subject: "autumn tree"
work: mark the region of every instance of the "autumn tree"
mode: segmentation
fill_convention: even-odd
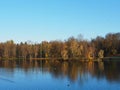
[[[74,37],[70,37],[67,42],[68,48],[68,54],[70,58],[74,58],[77,57],[78,51],[78,46],[79,46],[77,41]]]
[[[98,56],[101,60],[104,56],[104,50],[100,50],[98,53]]]
[[[68,54],[67,47],[66,43],[62,43],[61,54],[62,59],[66,60],[67,58],[68,60]]]
[[[4,55],[3,53],[4,51],[4,44],[2,43],[0,43],[0,57],[1,59]]]
[[[51,46],[50,51],[50,57],[57,58],[61,58],[61,52],[62,42],[60,41],[54,41],[50,42]]]
[[[35,44],[36,45],[32,45],[32,49],[33,57],[36,58],[37,58],[39,50],[39,45]]]

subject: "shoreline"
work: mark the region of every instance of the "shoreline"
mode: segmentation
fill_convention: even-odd
[[[57,61],[55,60],[62,61],[84,61],[82,62],[87,61],[113,61],[113,59],[116,60],[114,59],[119,60],[120,60],[120,56],[114,56],[112,57],[105,57],[101,59],[99,58],[94,59],[90,59],[82,58],[84,59],[80,58],[71,58],[67,59],[57,58],[25,58],[27,59],[21,58],[0,58],[0,60],[50,60]]]

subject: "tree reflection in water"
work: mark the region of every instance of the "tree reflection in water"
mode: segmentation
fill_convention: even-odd
[[[51,74],[53,78],[61,78],[61,79],[65,77],[69,78],[69,80],[73,82],[77,80],[80,80],[80,83],[84,83],[87,80],[88,74],[98,79],[106,78],[107,81],[112,82],[120,82],[120,62],[113,61],[109,61],[101,62],[103,61],[97,62],[88,62],[72,61],[66,61],[50,60],[26,60],[22,61],[18,60],[15,61],[11,60],[12,61],[8,60],[2,61],[1,59],[0,64],[0,75],[6,77],[13,77],[15,69],[22,70],[27,76],[30,73],[35,72],[39,74],[39,72],[45,73],[49,73]]]

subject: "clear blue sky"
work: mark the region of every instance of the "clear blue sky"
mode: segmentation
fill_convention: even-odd
[[[78,34],[82,34],[85,38],[89,40],[92,38],[94,38],[98,35],[105,36],[106,33],[113,32],[113,33],[120,32],[120,0],[0,0],[0,41],[4,42],[4,41],[13,39],[16,42],[26,41],[28,40],[40,42],[41,41],[46,40],[50,41],[51,40],[62,40],[66,39],[71,36],[73,36],[77,37]]]

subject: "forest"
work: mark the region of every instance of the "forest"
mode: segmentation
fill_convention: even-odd
[[[0,45],[0,59],[7,58],[15,58],[30,59],[49,58],[64,59],[62,60],[73,59],[89,59],[91,60],[96,58],[100,58],[114,56],[120,56],[120,33],[108,33],[105,37],[97,36],[96,38],[89,40],[87,40],[83,39],[82,35],[79,35],[76,39],[75,37],[71,37],[64,41],[57,40],[51,41],[43,41],[40,43],[31,43],[30,41],[28,42],[14,43],[13,39],[5,42],[1,42]]]

